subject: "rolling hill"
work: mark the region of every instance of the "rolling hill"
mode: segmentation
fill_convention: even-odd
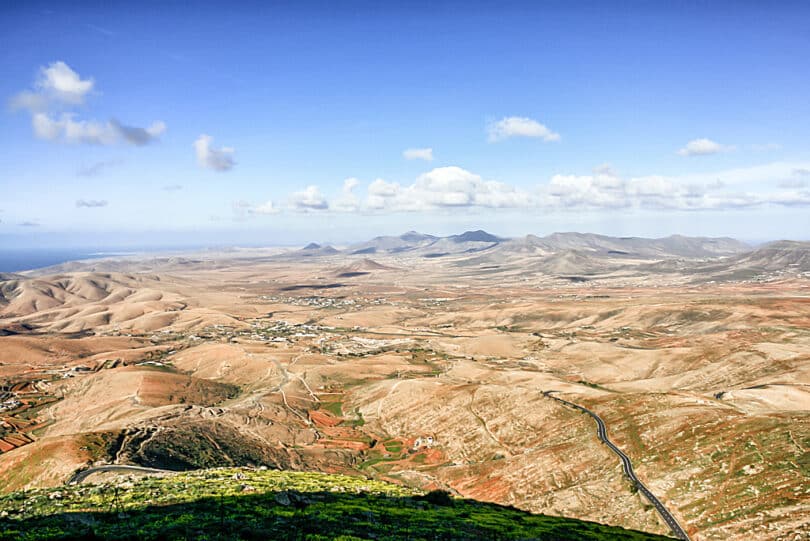
[[[207,470],[142,478],[136,482],[120,477],[98,485],[73,485],[47,490],[35,490],[1,496],[0,540],[29,541],[51,539],[113,539],[168,540],[193,538],[240,540],[267,539],[294,539],[317,540],[329,539],[474,540],[482,539],[591,540],[663,540],[667,537],[572,519],[530,514],[511,507],[453,498],[447,493],[438,491],[427,493],[383,482],[334,474],[253,470],[244,468]]]

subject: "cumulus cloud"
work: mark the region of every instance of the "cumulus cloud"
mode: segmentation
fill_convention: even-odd
[[[351,212],[359,210],[361,205],[360,199],[355,195],[354,191],[361,182],[356,178],[352,177],[344,180],[341,194],[338,198],[334,200],[330,206],[331,209],[343,212]]]
[[[343,187],[343,193],[352,193],[355,188],[361,183],[357,178],[351,177],[344,180]]]
[[[73,105],[78,105],[83,103],[86,95],[92,91],[95,83],[93,79],[83,79],[63,61],[56,61],[45,67],[41,67],[34,82],[33,91],[29,90],[23,91],[12,97],[10,104],[13,109],[27,109],[34,112],[43,110],[52,104]]]
[[[30,111],[33,131],[36,137],[45,140],[58,142],[109,145],[121,142],[141,146],[156,140],[167,128],[162,121],[156,121],[146,128],[126,125],[114,119],[105,122],[77,119],[77,115],[71,108],[83,104],[87,95],[94,91],[95,81],[91,78],[84,79],[64,62],[58,61],[41,68],[31,90],[20,92],[10,100],[11,108],[17,110],[22,109]]]
[[[293,193],[290,197],[290,205],[293,210],[302,211],[302,212],[328,210],[330,205],[317,186],[311,185],[301,191]]]
[[[105,200],[88,200],[80,199],[76,201],[76,208],[95,208],[106,207],[109,203]]]
[[[771,204],[796,206],[810,204],[810,191],[802,184],[781,182],[779,187],[796,189],[775,191],[767,189],[773,180],[790,175],[791,164],[776,163],[744,169],[669,177],[658,175],[622,178],[616,172],[597,169],[590,175],[555,175],[541,193],[541,206],[548,208],[586,209],[648,208],[655,209],[695,210],[744,208]],[[747,186],[748,190],[740,190],[739,186]]]
[[[357,193],[361,181],[353,177],[345,179],[341,191],[329,201],[316,185],[290,195],[287,209],[301,212],[324,211],[333,212],[388,213],[491,209],[504,209],[551,212],[558,211],[643,209],[685,211],[749,208],[767,205],[794,206],[810,206],[810,163],[775,162],[751,167],[676,176],[652,175],[624,177],[610,164],[599,165],[589,174],[555,174],[544,184],[528,189],[495,180],[484,179],[480,175],[456,166],[439,167],[421,174],[411,183],[402,183],[379,178],[368,184],[364,196]],[[233,204],[234,212],[243,219],[253,214],[273,214],[281,210],[271,202],[259,205],[240,200]]]
[[[57,118],[53,118],[46,113],[33,113],[32,118],[32,126],[35,134],[38,138],[51,141],[61,141],[69,143],[82,143],[104,145],[113,144],[119,135],[111,123],[101,123],[93,121],[74,120],[75,115],[71,113],[63,113]]]
[[[365,206],[371,210],[408,211],[421,211],[448,208],[525,208],[531,204],[532,195],[501,182],[484,180],[478,175],[459,167],[449,166],[434,169],[419,176],[413,184],[404,187],[398,183],[377,179],[369,185]]]
[[[38,91],[69,104],[82,104],[85,96],[93,89],[95,83],[93,78],[83,79],[63,61],[58,61],[40,69],[40,73],[35,85]]]
[[[700,156],[731,152],[735,150],[734,146],[723,145],[707,138],[701,138],[690,141],[682,148],[677,151],[678,155],[687,157],[690,156]]]
[[[410,148],[403,151],[403,158],[410,160],[418,160],[431,161],[434,159],[433,154],[433,148]]]
[[[211,143],[214,139],[210,136],[202,133],[195,141],[193,145],[195,149],[198,164],[202,167],[218,171],[230,171],[236,164],[234,157],[235,149],[228,147],[212,148]]]
[[[374,213],[395,212],[423,212],[457,209],[522,209],[535,211],[645,209],[690,211],[745,208],[767,205],[798,206],[810,205],[810,182],[804,184],[804,169],[810,181],[810,167],[806,164],[777,162],[753,167],[678,176],[650,175],[623,178],[609,163],[598,166],[589,174],[556,174],[547,183],[530,191],[502,182],[484,179],[477,174],[456,166],[435,168],[421,175],[410,185],[378,178],[368,185],[366,196],[360,204],[339,204],[346,192],[327,208],[334,210],[358,211]],[[348,192],[356,188],[355,179],[347,179]],[[779,183],[781,189],[772,189],[779,178],[791,181]]]
[[[560,141],[560,135],[552,131],[544,125],[530,118],[513,116],[511,117],[506,117],[498,121],[491,123],[488,127],[489,142],[497,142],[512,137],[522,137],[539,138],[546,142]]]

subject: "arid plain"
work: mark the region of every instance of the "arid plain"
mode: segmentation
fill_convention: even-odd
[[[574,517],[658,533],[670,531],[624,475],[618,458],[597,438],[593,419],[542,394],[547,391],[594,411],[605,421],[611,438],[630,458],[640,479],[663,502],[694,539],[808,539],[810,525],[810,243],[777,242],[754,249],[728,239],[628,239],[572,234],[506,240],[478,231],[442,238],[412,233],[338,249],[313,244],[303,249],[244,250],[92,261],[0,277],[0,491],[59,485],[88,465],[117,463],[169,469],[246,465],[359,474],[424,488],[443,488],[463,496],[510,505],[533,512]]]

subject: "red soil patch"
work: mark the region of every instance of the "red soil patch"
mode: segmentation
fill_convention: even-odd
[[[361,451],[368,450],[369,448],[368,444],[364,442],[340,440],[329,440],[325,439],[323,440],[319,440],[316,445],[327,448],[332,448],[349,449],[357,451]]]
[[[471,497],[477,500],[490,501],[505,501],[509,493],[509,483],[503,481],[503,477],[497,476],[475,484],[471,488],[465,492],[465,496]]]
[[[351,427],[340,426],[336,427],[325,427],[320,431],[332,439],[349,439],[353,440],[358,439],[365,439],[365,435]]]
[[[24,434],[17,433],[6,435],[4,438],[0,439],[0,453],[4,453],[32,442],[33,440]]]
[[[308,413],[310,420],[320,427],[334,427],[340,424],[343,420],[327,412],[320,410],[309,410]]]
[[[424,464],[439,464],[444,462],[444,457],[441,451],[437,449],[427,449],[419,453],[425,456]]]

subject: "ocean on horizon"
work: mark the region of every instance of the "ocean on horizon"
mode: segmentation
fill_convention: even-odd
[[[36,269],[60,264],[65,262],[103,257],[104,254],[96,252],[73,250],[47,250],[43,249],[29,250],[0,250],[0,273],[13,273]]]

